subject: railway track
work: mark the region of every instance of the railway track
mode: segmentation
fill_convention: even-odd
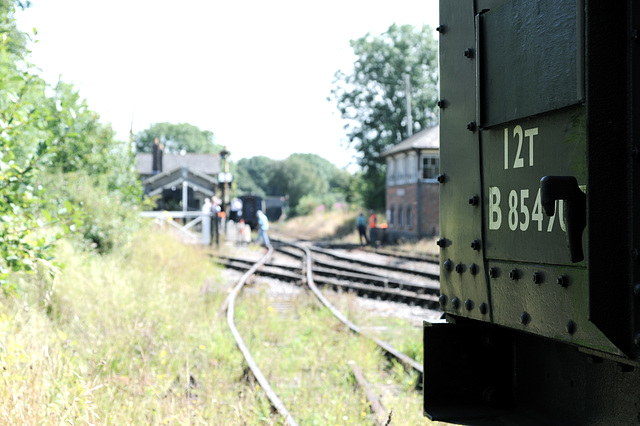
[[[439,264],[439,257],[437,254],[427,255],[418,255],[385,248],[377,248],[370,246],[364,246],[357,244],[337,244],[333,243],[329,244],[314,243],[318,248],[355,251],[364,251],[362,252],[372,253],[393,258],[433,264]]]
[[[439,309],[439,304],[438,300],[439,288],[435,283],[418,283],[376,275],[365,272],[355,272],[358,268],[349,268],[345,266],[314,260],[315,265],[313,269],[315,284],[347,292],[354,292],[359,296],[382,300],[389,300],[412,305],[416,305],[431,309]],[[255,274],[291,282],[299,282],[303,280],[303,272],[301,268],[279,263],[267,263]],[[252,260],[240,258],[218,256],[217,261],[226,267],[242,271],[248,270],[254,264]],[[302,261],[305,259],[302,253],[296,253],[290,249],[279,247],[275,250]]]
[[[235,300],[251,275],[256,274],[270,276],[284,281],[305,283],[318,299],[337,318],[353,332],[361,335],[375,342],[388,356],[395,359],[408,370],[413,370],[419,375],[418,383],[422,382],[423,369],[421,364],[412,358],[394,348],[388,343],[365,332],[334,307],[324,296],[316,284],[327,285],[368,295],[376,294],[378,298],[390,298],[433,308],[438,307],[437,292],[434,288],[420,287],[421,293],[400,288],[408,283],[382,279],[373,275],[351,273],[350,279],[360,275],[379,284],[344,283],[341,279],[322,276],[322,268],[313,267],[311,251],[306,247],[298,244],[279,242],[278,250],[283,250],[285,245],[290,248],[283,251],[302,263],[300,267],[271,261],[274,248],[270,245],[268,252],[257,261],[253,260],[224,257],[218,257],[218,262],[230,268],[245,271],[225,301],[227,312],[227,322],[238,345],[252,373],[266,394],[275,410],[281,415],[286,424],[297,425],[295,420],[275,393],[255,362],[234,323]],[[389,286],[389,282],[394,282],[396,289]],[[297,250],[298,254],[293,253]]]
[[[236,298],[246,283],[249,277],[253,274],[265,263],[269,260],[273,253],[273,247],[269,246],[267,253],[242,275],[242,276],[227,298],[225,303],[227,308],[227,322],[237,344],[254,376],[266,394],[269,399],[271,404],[284,419],[285,423],[292,426],[298,426],[296,422],[272,388],[253,358],[243,339],[235,325],[235,302]]]
[[[433,280],[438,281],[440,277],[439,272],[439,267],[432,264],[425,265],[428,267],[418,267],[414,265],[419,261],[413,260],[414,266],[409,267],[387,262],[366,260],[358,257],[337,252],[333,250],[327,250],[312,245],[308,247],[310,251],[340,261],[349,263],[352,268],[354,263],[370,269],[382,269],[386,272],[391,271],[398,272],[406,275],[423,277]],[[318,262],[318,259],[314,259],[314,262]]]

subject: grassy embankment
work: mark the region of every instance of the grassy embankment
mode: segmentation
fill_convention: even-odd
[[[61,244],[57,258],[67,265],[54,281],[44,274],[24,278],[19,296],[0,296],[0,424],[92,423],[97,424],[241,424],[280,423],[259,388],[246,374],[244,363],[219,310],[234,280],[225,278],[201,248],[183,245],[168,235],[153,229],[144,229],[126,247],[118,247],[108,256],[77,250],[72,243]],[[267,285],[257,278],[254,291],[244,293],[238,303],[237,323],[256,359],[290,411],[301,424],[365,424],[373,422],[361,392],[355,389],[346,360],[353,359],[384,395],[383,404],[394,412],[394,424],[423,424],[420,395],[412,389],[415,378],[400,371],[399,366],[387,370],[382,356],[374,351],[370,343],[351,335],[302,291],[289,302],[290,309],[276,310]]]

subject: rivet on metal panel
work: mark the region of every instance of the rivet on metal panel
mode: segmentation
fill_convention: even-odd
[[[446,260],[443,264],[443,266],[445,270],[450,272],[453,268],[453,262],[450,260]]]
[[[477,195],[475,195],[469,198],[469,204],[473,206],[475,206],[479,205],[479,196]]]
[[[480,240],[477,240],[477,239],[471,242],[471,248],[474,250],[480,250],[481,246],[481,244]]]
[[[454,297],[451,302],[454,309],[458,309],[460,305],[460,300],[456,297]]]
[[[477,127],[477,125],[475,121],[474,121],[467,123],[467,130],[472,131],[476,131]]]
[[[531,319],[530,315],[526,312],[523,312],[520,316],[520,320],[523,325],[527,325],[531,320]]]
[[[489,269],[489,274],[490,278],[497,278],[499,273],[499,270],[497,268],[493,267]]]
[[[533,275],[533,282],[536,284],[541,284],[543,281],[543,275],[539,272],[535,271]]]
[[[442,248],[446,247],[446,239],[442,238],[441,238],[437,240],[436,245]]]
[[[565,327],[566,331],[570,334],[574,334],[576,331],[577,326],[575,322],[571,320],[570,320],[566,323]]]
[[[439,33],[444,34],[447,30],[447,29],[446,25],[439,25],[436,29]]]
[[[439,302],[440,306],[445,307],[448,301],[448,300],[447,296],[445,294],[441,294],[439,297]]]
[[[466,50],[465,48],[464,55],[465,57],[470,59],[474,57],[474,49],[472,48],[467,48]]]
[[[477,264],[473,263],[470,265],[469,266],[469,270],[472,275],[476,275],[479,271],[479,267]]]
[[[444,174],[439,174],[436,179],[439,183],[444,184],[446,181],[446,175]]]
[[[473,302],[469,299],[468,299],[464,302],[465,308],[469,311],[471,311],[472,310],[474,306]]]
[[[635,284],[634,287],[633,292],[636,297],[640,296],[640,284]]]
[[[563,287],[568,287],[569,283],[569,277],[565,275],[562,275],[557,278],[557,284]]]
[[[465,270],[465,265],[461,263],[458,263],[455,267],[456,272],[460,274],[464,272]]]
[[[519,271],[516,269],[514,269],[510,271],[509,274],[510,279],[514,280],[518,280],[520,277]]]
[[[487,313],[488,309],[488,308],[487,304],[483,302],[479,305],[479,309],[481,314],[484,315]]]
[[[446,99],[441,99],[437,101],[437,106],[442,109],[446,108],[447,104],[447,103]]]

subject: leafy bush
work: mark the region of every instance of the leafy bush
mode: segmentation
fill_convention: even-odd
[[[300,200],[297,205],[295,209],[295,216],[304,216],[309,214],[316,210],[320,206],[322,205],[322,201],[316,196],[312,195],[304,195]]]
[[[18,30],[14,18],[15,8],[28,6],[29,2],[0,1],[0,25],[2,36],[0,42],[0,287],[6,292],[14,289],[20,272],[34,272],[36,263],[43,263],[52,258],[56,241],[69,231],[80,231],[101,253],[113,246],[113,242],[129,232],[129,225],[134,223],[128,216],[139,200],[141,191],[133,163],[132,148],[116,141],[111,127],[99,123],[99,115],[90,110],[71,85],[60,82],[53,88],[49,88],[28,60],[29,53],[26,44],[30,36]],[[108,201],[109,206],[101,206],[95,203]],[[49,171],[47,176],[40,175],[45,168]],[[51,97],[46,91],[51,89]]]
[[[82,243],[101,254],[108,253],[117,244],[126,242],[141,223],[139,215],[140,207],[138,201],[130,202],[119,192],[110,190],[108,178],[103,176],[93,177],[84,172],[74,172],[63,174],[49,174],[44,178],[52,194],[55,198],[67,200],[74,205],[81,206],[81,219],[75,228],[76,234],[82,238]]]

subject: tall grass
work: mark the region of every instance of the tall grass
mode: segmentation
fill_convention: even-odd
[[[376,421],[369,412],[368,402],[363,396],[363,391],[356,388],[348,361],[353,360],[362,369],[369,380],[382,397],[385,408],[393,411],[394,425],[425,424],[426,420],[422,415],[422,395],[415,390],[417,375],[409,375],[398,365],[388,366],[387,361],[372,342],[352,333],[327,310],[318,306],[312,295],[302,292],[290,298],[283,309],[276,309],[274,303],[283,304],[269,294],[268,287],[264,286],[243,296],[238,305],[238,328],[247,338],[247,343],[266,377],[276,380],[271,383],[287,408],[301,424],[331,425],[338,424],[372,424]]]
[[[110,254],[98,255],[67,242],[60,245],[57,256],[67,266],[52,279],[46,272],[23,278],[20,294],[0,297],[0,424],[237,424],[281,424],[282,420],[274,414],[258,385],[253,381],[219,310],[235,280],[223,278],[203,249],[182,244],[166,234],[146,227],[125,246],[117,246]],[[415,377],[406,375],[398,366],[388,368],[383,356],[366,340],[352,335],[303,291],[283,301],[259,278],[254,286],[243,293],[237,303],[236,322],[256,360],[291,413],[302,424],[373,424],[366,400],[354,384],[347,361],[354,359],[383,397],[383,404],[394,412],[394,424],[423,424],[420,394],[415,391]]]
[[[67,266],[55,280],[50,280],[43,274],[24,281],[20,296],[2,299],[0,307],[0,424],[76,423],[80,422],[105,424],[192,423],[226,424],[247,422],[251,417],[252,408],[257,406],[254,389],[240,381],[243,369],[242,362],[224,322],[217,313],[226,295],[226,289],[219,278],[219,273],[203,253],[195,247],[181,245],[168,236],[145,229],[128,245],[104,257],[76,249],[68,243],[59,248],[59,257]]]

